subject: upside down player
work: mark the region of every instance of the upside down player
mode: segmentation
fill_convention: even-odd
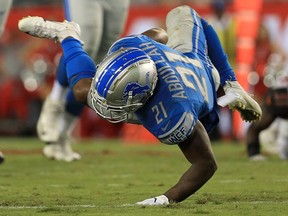
[[[82,113],[84,105],[76,100],[67,80],[66,71],[66,66],[62,55],[58,66],[56,78],[51,91],[44,103],[37,124],[37,132],[39,139],[47,145],[43,149],[44,156],[50,159],[69,162],[82,158],[78,153],[73,151],[71,147],[71,133],[75,126],[76,121]],[[84,43],[84,48],[87,52],[96,62],[100,62],[106,55],[113,42],[119,38],[123,30],[128,12],[130,0],[122,0],[120,5],[117,0],[64,0],[65,16],[66,20],[77,22],[81,27],[83,34],[82,39]]]
[[[213,175],[217,168],[217,164],[211,146],[208,133],[218,122],[216,93],[219,83],[223,86],[226,94],[237,93],[239,97],[229,104],[230,108],[239,110],[244,120],[251,121],[258,120],[261,116],[261,110],[259,106],[242,88],[237,81],[234,73],[228,62],[214,29],[191,8],[187,6],[180,6],[169,12],[166,19],[167,33],[162,29],[156,28],[146,31],[141,35],[129,36],[115,42],[110,49],[109,54],[99,65],[96,71],[94,62],[82,48],[80,40],[80,30],[75,23],[45,21],[40,17],[27,17],[19,21],[19,29],[33,36],[55,39],[60,42],[63,49],[67,70],[68,80],[76,98],[89,106],[105,119],[114,122],[124,121],[130,123],[140,123],[163,143],[171,145],[178,145],[186,159],[192,164],[176,184],[163,194],[137,203],[141,205],[166,205],[173,202],[181,202],[201,188]]]

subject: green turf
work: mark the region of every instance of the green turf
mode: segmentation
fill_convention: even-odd
[[[25,138],[2,138],[0,140],[0,149],[6,154],[6,162],[0,165],[0,215],[32,216],[37,215],[80,215],[123,216],[192,215],[251,216],[263,216],[267,215],[280,216],[288,215],[288,163],[280,160],[275,156],[271,156],[267,162],[252,162],[247,160],[243,145],[234,143],[214,143],[213,146],[219,167],[213,178],[195,194],[181,203],[163,207],[143,207],[131,205],[135,202],[161,194],[176,182],[180,176],[189,166],[176,146],[156,145],[125,145],[118,141],[99,140],[83,141],[74,147],[84,157],[81,161],[70,163],[52,161],[45,158],[41,155],[42,144],[37,139]]]

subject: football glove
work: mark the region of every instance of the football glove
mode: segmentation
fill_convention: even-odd
[[[165,195],[162,195],[152,198],[147,199],[143,201],[135,203],[138,205],[147,205],[152,206],[167,205],[169,204],[169,200],[168,199]]]
[[[226,83],[223,87],[225,94],[235,94],[237,95],[237,99],[232,102],[228,104],[229,108],[234,111],[235,109],[239,111],[243,120],[249,122],[256,121],[260,119],[262,115],[262,111],[258,103],[243,89],[237,81],[226,81]]]

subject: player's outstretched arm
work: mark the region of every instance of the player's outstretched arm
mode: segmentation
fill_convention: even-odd
[[[213,175],[217,169],[217,165],[215,157],[211,147],[211,143],[207,133],[204,127],[199,120],[197,122],[193,132],[188,139],[179,145],[179,147],[186,158],[191,164],[191,166],[182,176],[176,185],[169,189],[165,194],[168,198],[170,202],[179,202],[187,198],[201,188]]]
[[[198,121],[195,126],[194,130],[187,140],[180,144],[179,143],[179,147],[188,161],[191,163],[191,167],[184,173],[178,182],[163,195],[148,199],[137,203],[139,205],[163,205],[175,202],[180,202],[184,200],[201,188],[213,175],[217,168],[216,160],[213,153],[208,135],[205,129],[202,124]]]

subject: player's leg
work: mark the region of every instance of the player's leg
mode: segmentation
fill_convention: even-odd
[[[71,146],[72,142],[71,135],[74,129],[79,115],[81,115],[82,111],[84,108],[83,104],[79,103],[75,98],[73,93],[71,89],[69,89],[68,92],[65,107],[65,111],[61,112],[55,120],[57,122],[53,131],[56,131],[57,128],[57,134],[58,136],[56,141],[51,142],[43,148],[43,154],[48,158],[58,160],[62,160],[68,162],[81,159],[81,156],[77,153],[73,151]],[[50,117],[55,117],[55,115]]]
[[[260,107],[256,101],[251,98],[243,89],[236,80],[235,75],[228,61],[216,32],[211,25],[197,14],[195,10],[187,6],[180,6],[169,12],[166,19],[167,31],[169,38],[167,45],[189,56],[189,53],[197,53],[198,57],[204,61],[202,62],[207,62],[206,50],[208,49],[208,54],[213,64],[219,72],[221,84],[224,88],[225,93],[235,96],[236,99],[228,105],[232,110],[236,109],[240,112],[243,119],[249,121],[258,120],[261,116],[262,112]]]
[[[277,117],[271,110],[266,107],[263,107],[263,115],[261,119],[257,122],[253,122],[249,127],[247,131],[247,139],[246,137],[247,149],[248,157],[252,160],[263,160],[266,158],[261,155],[260,142],[260,137],[259,139],[260,132],[264,130],[269,127],[276,118]]]
[[[283,160],[288,160],[288,120],[286,119],[279,119],[278,135],[277,140],[277,144],[279,152],[279,157]]]
[[[120,4],[115,0],[85,0],[80,2],[77,0],[70,0],[66,2],[66,15],[67,19],[77,22],[81,27],[81,38],[84,42],[84,48],[87,52],[92,58],[97,59],[96,62],[100,62],[106,55],[108,50],[112,44],[120,35],[123,29],[127,14],[128,3],[129,1],[125,0]],[[84,107],[83,105],[84,104],[77,102],[71,90],[71,94],[68,94],[66,101],[65,111],[66,115],[70,115],[78,118],[81,114]],[[63,131],[65,135],[67,131]]]
[[[92,58],[85,51],[82,46],[80,35],[80,27],[76,23],[72,22],[58,22],[45,20],[41,17],[33,17],[29,16],[21,19],[18,23],[18,28],[22,31],[33,36],[41,38],[45,38],[55,40],[61,44],[63,50],[67,71],[67,76],[70,88],[73,88],[73,92],[77,91],[77,101],[82,101],[84,105],[87,101],[87,95],[91,85],[92,79],[95,75],[96,69],[96,65]],[[81,85],[78,89],[79,85],[75,86],[78,82],[78,80],[81,84],[85,83],[85,85]]]
[[[43,149],[43,154],[48,158],[57,160],[61,160],[69,162],[75,160],[77,160],[81,158],[79,154],[72,151],[70,144],[70,131],[73,130],[75,123],[77,117],[70,113],[66,111],[65,106],[68,103],[74,105],[72,101],[66,99],[67,92],[69,88],[66,72],[66,68],[63,56],[62,56],[59,64],[57,69],[56,78],[53,85],[51,92],[45,100],[37,123],[37,133],[40,140],[47,144]],[[80,108],[76,107],[82,111],[83,104],[77,103],[81,106]]]
[[[99,48],[101,44],[104,26],[107,23],[104,23],[104,8],[106,4],[107,4],[105,0],[65,0],[65,9],[66,19],[69,21],[73,21],[79,24],[81,28],[81,38],[84,42],[84,48],[90,56],[94,59],[96,58],[99,52]],[[115,3],[118,5],[120,3]]]
[[[72,104],[76,103],[74,98],[70,97],[72,101],[66,99],[67,89],[68,91],[69,86],[66,73],[66,67],[63,56],[62,58],[61,56],[56,73],[56,78],[54,82],[50,93],[44,102],[37,124],[37,131],[39,139],[49,145],[44,147],[43,152],[46,157],[51,158],[58,160],[70,161],[75,155],[75,159],[80,159],[80,155],[70,150],[66,151],[67,148],[71,149],[70,145],[70,141],[68,129],[74,125],[73,123],[77,117],[67,112],[65,108],[65,104]],[[65,9],[70,10],[66,5]],[[79,105],[83,107],[83,105],[79,103]],[[69,4],[69,1],[64,2]],[[81,111],[84,109],[80,107]]]
[[[287,74],[282,74],[277,81],[279,86],[273,91],[272,92],[272,102],[274,106],[273,109],[279,118],[279,126],[278,131],[277,144],[279,152],[278,153],[280,158],[284,160],[288,160],[288,111],[287,113],[288,105],[288,101],[287,80]]]
[[[120,38],[121,34],[123,33],[127,18],[130,4],[130,0],[122,0],[120,5],[118,1],[119,0],[99,0],[99,2],[102,2],[103,7],[104,11],[103,18],[104,19],[103,34],[100,46],[99,51],[96,57],[96,62],[98,62],[102,61],[105,56],[106,56],[108,51],[111,46],[116,40]]]
[[[54,22],[45,20],[40,17],[27,17],[19,20],[18,26],[20,30],[29,34],[33,36],[57,40],[59,42],[66,48],[66,53],[64,48],[64,59],[66,66],[67,70],[66,79],[72,79],[76,82],[72,73],[76,70],[81,70],[85,74],[81,77],[85,79],[87,75],[90,78],[94,76],[96,68],[96,66],[91,58],[87,54],[83,49],[80,38],[80,30],[78,25],[74,23],[68,22]],[[59,160],[70,161],[80,159],[79,155],[71,150],[71,146],[63,139],[67,139],[66,132],[70,130],[70,123],[72,124],[74,118],[69,117],[65,111],[63,117],[63,118],[57,120],[58,124],[57,130],[58,128],[61,135],[58,142],[52,142],[56,145],[48,145],[55,147],[44,148],[46,154],[47,152],[47,157],[52,158]],[[74,104],[69,111],[77,115],[77,109],[79,114],[82,110],[81,111],[82,103],[80,108]],[[69,60],[76,60],[76,63],[69,64]],[[67,40],[64,46],[63,40],[70,37],[72,38]],[[75,58],[74,59],[75,55],[79,55],[79,52],[81,56],[79,58]],[[59,151],[62,156],[64,157],[59,157]],[[75,99],[74,96],[70,97]],[[52,156],[50,155],[52,150]],[[55,153],[53,156],[53,151]]]
[[[0,37],[1,37],[5,29],[6,21],[7,23],[7,18],[11,8],[12,4],[12,0],[0,0]],[[0,162],[1,164],[4,160],[4,155],[0,150]]]
[[[5,27],[9,13],[12,6],[12,4],[13,0],[0,0],[0,36],[2,35],[5,30]]]
[[[206,57],[205,50],[207,49],[205,36],[201,22],[201,19],[195,10],[187,6],[181,6],[177,7],[169,12],[166,17],[166,24],[167,28],[168,40],[167,45],[172,48],[182,53],[196,53],[204,60],[208,59]]]
[[[41,141],[48,143],[57,142],[61,134],[59,128],[59,123],[62,116],[63,118],[65,98],[67,91],[67,83],[66,69],[63,56],[61,58],[56,73],[56,78],[53,84],[51,91],[45,100],[37,123],[37,134]]]
[[[43,149],[44,155],[49,158],[53,158],[57,160],[62,160],[69,161],[76,155],[75,159],[80,159],[79,155],[71,150],[70,141],[71,140],[69,131],[72,131],[75,124],[74,122],[79,118],[84,108],[84,105],[76,100],[70,88],[66,98],[66,91],[69,87],[66,72],[66,66],[63,58],[61,58],[57,72],[57,76],[50,94],[45,101],[37,126],[39,136],[41,140],[50,144]],[[81,25],[82,39],[84,43],[84,47],[90,54],[98,52],[99,45],[102,35],[103,23],[102,25],[103,16],[102,7],[98,1],[90,0],[76,1],[78,0],[64,0],[65,18],[70,21],[74,21]]]
[[[81,27],[81,39],[84,43],[84,49],[92,58],[96,58],[98,55],[99,47],[101,43],[104,25],[105,25],[103,17],[104,16],[104,12],[103,6],[104,8],[105,1],[101,0],[81,0],[83,1],[75,0],[65,0],[65,15],[67,20],[77,22]],[[76,100],[71,90],[66,99],[65,111],[76,118],[80,117],[84,108],[84,105]],[[65,73],[66,79],[67,79],[66,71]],[[68,80],[66,80],[67,84],[68,86]]]
[[[195,54],[201,59],[203,64],[207,63],[205,66],[209,67],[213,78],[216,90],[218,89],[220,80],[218,72],[212,64],[207,57],[207,47],[206,38],[203,27],[201,22],[201,18],[196,11],[191,8],[187,6],[181,6],[172,10],[167,14],[166,21],[168,40],[167,45],[172,48],[189,57],[195,58]]]
[[[262,149],[266,152],[270,154],[278,154],[279,150],[277,144],[277,140],[279,128],[280,119],[278,118],[276,118],[270,126],[266,129],[260,132],[259,137],[260,144]]]

